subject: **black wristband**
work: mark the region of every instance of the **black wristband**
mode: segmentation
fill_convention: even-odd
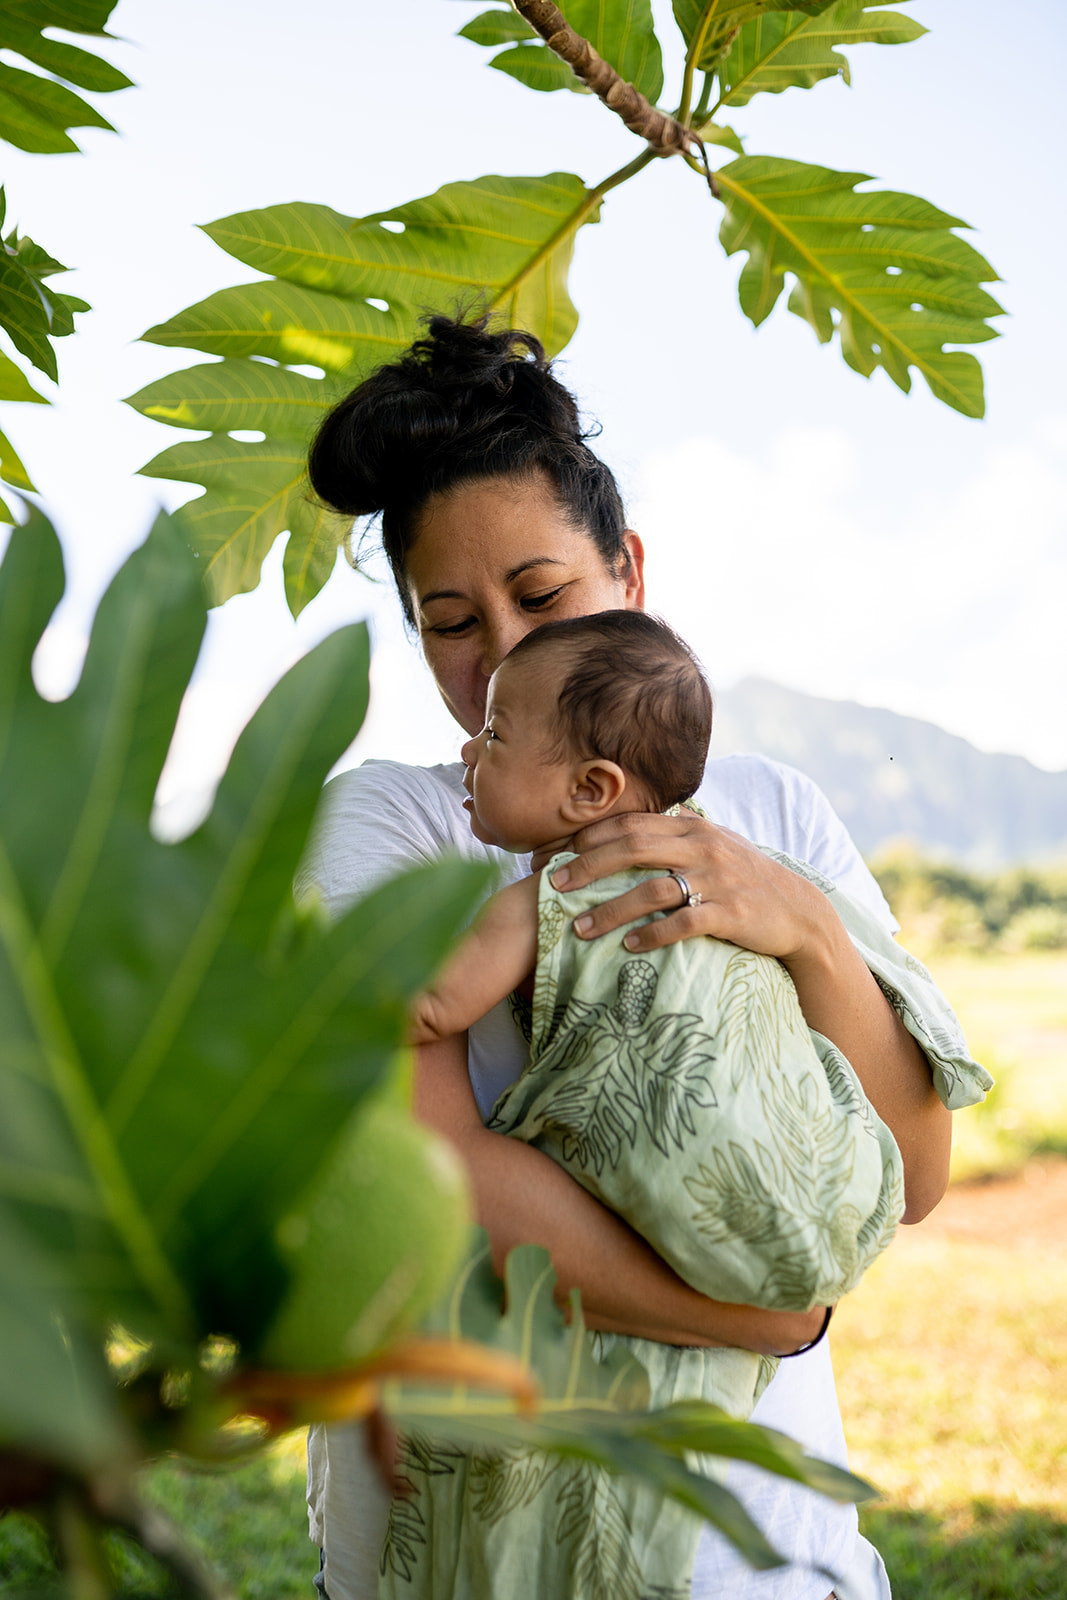
[[[813,1339],[796,1350],[785,1353],[778,1359],[786,1359],[806,1353],[819,1344],[826,1335],[835,1308],[833,1304],[826,1308],[822,1323],[818,1333]]]

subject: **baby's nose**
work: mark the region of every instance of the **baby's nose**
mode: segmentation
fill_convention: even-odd
[[[461,761],[469,768],[474,766],[476,760],[477,746],[476,738],[472,738],[465,742],[461,749],[460,753]]]

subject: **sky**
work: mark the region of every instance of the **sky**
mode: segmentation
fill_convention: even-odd
[[[658,162],[607,198],[600,224],[581,230],[570,287],[582,321],[558,368],[602,430],[597,449],[615,469],[648,554],[650,603],[695,645],[720,695],[751,673],[818,695],[877,705],[935,722],[984,749],[1014,752],[1050,769],[1067,768],[1067,401],[1061,376],[1067,344],[1060,276],[1066,241],[1059,157],[1067,130],[1062,87],[1067,10],[1056,0],[914,0],[901,5],[932,31],[907,47],[851,49],[852,81],[758,98],[730,118],[750,150],[871,174],[886,186],[920,194],[971,223],[970,239],[999,271],[1003,337],[978,349],[987,374],[988,418],[975,423],[932,401],[920,378],[907,398],[880,372],[865,382],[782,307],[754,331],[736,306],[738,258],[726,259],[716,239],[721,210],[681,162]],[[203,358],[138,342],[142,331],[218,288],[251,276],[196,227],[238,210],[303,199],[359,217],[482,174],[572,171],[594,184],[638,152],[634,138],[591,97],[535,94],[486,66],[487,53],[454,36],[478,0],[302,0],[185,0],[181,7],[119,0],[106,52],[139,86],[99,102],[119,131],[76,134],[85,153],[55,158],[3,151],[8,218],[74,269],[63,285],[95,308],[59,347],[61,382],[52,408],[0,405],[0,419],[35,478],[64,543],[69,589],[37,659],[38,683],[53,696],[71,688],[98,596],[161,506],[196,492],[137,476],[139,466],[182,434],[139,417],[120,401],[154,377]],[[221,771],[238,729],[281,671],[334,626],[369,616],[375,636],[371,715],[347,763],[371,755],[430,761],[455,758],[460,736],[439,705],[378,565],[376,583],[341,567],[296,624],[284,607],[277,550],[257,591],[216,610],[158,796],[173,828],[190,821]],[[655,6],[660,35],[677,59],[670,6]]]

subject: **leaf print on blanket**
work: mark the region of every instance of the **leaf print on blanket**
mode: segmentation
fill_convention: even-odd
[[[897,990],[875,972],[875,979],[890,1005],[913,1035],[920,1037],[925,1033],[943,1059],[937,1064],[946,1084],[948,1098],[946,1103],[955,1104],[956,1089],[963,1081],[963,1075],[955,1064],[955,1058],[967,1058],[968,1052],[965,1040],[959,1031],[953,1031],[927,1018]]]
[[[394,1493],[391,1501],[379,1568],[381,1575],[391,1572],[411,1583],[422,1550],[427,1544],[426,1521],[420,1502],[420,1490],[426,1488],[423,1480],[436,1476],[453,1476],[466,1460],[464,1452],[453,1446],[432,1441],[423,1434],[409,1434],[400,1436],[396,1468],[398,1481],[407,1488],[405,1493]]]
[[[420,1554],[427,1544],[425,1521],[416,1496],[404,1497],[394,1495],[390,1504],[386,1532],[379,1563],[379,1572],[383,1576],[391,1572],[406,1583],[411,1582],[415,1573]]]
[[[815,1074],[807,1073],[796,1081],[782,1076],[771,1076],[761,1096],[766,1124],[774,1140],[776,1154],[792,1187],[792,1198],[798,1213],[819,1220],[844,1194],[852,1176],[855,1157],[854,1126],[850,1118],[841,1116],[833,1104],[827,1104],[820,1094]]]
[[[476,1455],[470,1459],[470,1480],[471,1502],[474,1514],[489,1524],[494,1524],[510,1511],[530,1505],[561,1465],[560,1460],[541,1451],[517,1448],[510,1450]]]
[[[656,1149],[667,1157],[696,1134],[694,1107],[714,1108],[718,1103],[706,1075],[715,1058],[714,1040],[703,1031],[700,1017],[690,1014],[668,1014],[648,1020],[659,980],[652,963],[639,958],[623,962],[618,975],[615,1005],[570,1002],[544,1064],[568,1079],[555,1089],[543,1123],[561,1136],[563,1159],[602,1174],[605,1167],[616,1169],[626,1147],[634,1149],[642,1126]]]
[[[730,1058],[731,1087],[736,1092],[747,1077],[761,1077],[776,1065],[780,1056],[780,1039],[783,1021],[790,1005],[798,1006],[791,982],[778,964],[751,952],[739,950],[730,959],[723,974],[719,1037]]]
[[[573,1592],[584,1600],[642,1600],[642,1574],[633,1556],[633,1532],[615,1483],[607,1473],[587,1463],[568,1471],[557,1498],[561,1516],[556,1530],[559,1547],[573,1549],[567,1564],[572,1576]]]
[[[760,1164],[774,1172],[773,1156],[763,1147],[753,1140],[747,1148],[732,1141],[727,1148],[713,1149],[708,1163],[699,1162],[696,1176],[684,1178],[684,1185],[698,1206],[690,1217],[698,1232],[712,1244],[740,1239],[753,1246],[764,1246],[778,1241],[784,1246],[788,1240],[787,1225],[775,1193],[776,1183],[768,1187],[752,1156],[762,1159]]]

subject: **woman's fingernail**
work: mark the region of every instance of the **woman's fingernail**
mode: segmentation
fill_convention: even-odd
[[[579,935],[584,936],[590,932],[593,926],[593,919],[591,915],[584,915],[575,920],[574,926],[575,930]]]
[[[626,948],[632,951],[638,949],[640,944],[639,937],[636,933],[629,933],[624,938],[623,942]]]
[[[562,867],[555,872],[552,877],[552,883],[553,887],[559,890],[565,889],[570,884],[571,876],[568,867]]]

